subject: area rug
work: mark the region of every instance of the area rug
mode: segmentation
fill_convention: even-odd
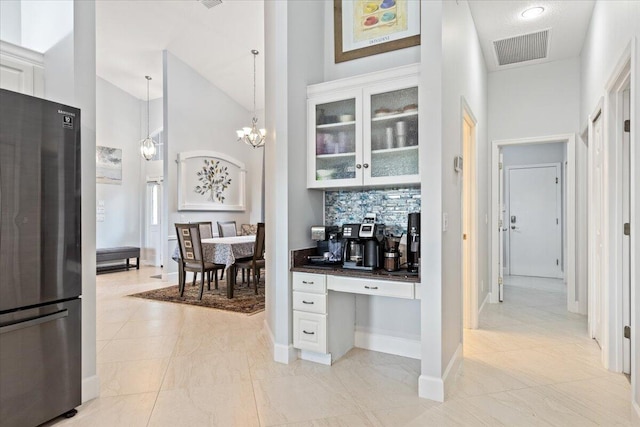
[[[205,288],[202,300],[198,300],[199,292],[199,282],[194,287],[189,281],[185,287],[184,297],[180,297],[177,284],[167,287],[135,294],[129,295],[135,297],[167,302],[186,304],[210,308],[230,311],[248,314],[254,314],[264,310],[265,306],[264,283],[264,279],[260,282],[258,295],[256,295],[252,284],[250,288],[244,283],[237,283],[234,289],[234,298],[228,300],[227,295],[226,280],[219,280],[219,289],[214,289],[214,283],[212,282],[210,291]]]

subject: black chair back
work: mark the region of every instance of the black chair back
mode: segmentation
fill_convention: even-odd
[[[195,223],[189,224],[179,224],[175,224],[182,262],[197,263],[204,264],[200,234],[200,229],[199,224]]]
[[[257,226],[256,239],[254,249],[254,254],[253,256],[254,260],[264,260],[265,244],[265,223],[258,223]]]

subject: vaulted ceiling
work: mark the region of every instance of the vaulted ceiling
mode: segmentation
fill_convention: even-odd
[[[263,0],[225,0],[220,4],[209,9],[198,0],[161,0],[157,1],[135,0],[97,0],[96,5],[97,46],[96,59],[97,74],[101,77],[140,99],[146,99],[146,84],[145,75],[151,75],[150,95],[152,99],[162,97],[162,51],[166,49],[190,66],[228,95],[250,111],[253,107],[253,56],[250,50],[257,49],[261,53],[257,58],[257,98],[258,110],[264,105],[264,38],[263,23],[264,5]]]
[[[250,49],[258,49],[260,53],[257,58],[257,105],[260,110],[264,105],[264,0],[224,0],[215,7],[207,8],[198,0],[165,0],[157,1],[135,0],[98,0],[96,4],[97,34],[97,74],[101,77],[140,99],[146,99],[146,75],[152,76],[151,98],[162,97],[162,50],[167,49],[250,111],[253,107],[253,57]],[[489,71],[493,71],[574,57],[580,54],[595,2],[591,0],[540,1],[524,0],[470,0],[469,4]],[[545,57],[502,66],[498,64],[494,42],[547,30]],[[514,55],[514,50],[529,49],[528,41],[541,42],[539,38],[516,38],[514,43],[506,45],[508,53]],[[545,12],[533,19],[524,19],[521,12],[533,6],[542,6]]]

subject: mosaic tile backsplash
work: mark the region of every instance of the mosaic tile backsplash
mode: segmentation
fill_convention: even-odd
[[[361,223],[366,213],[375,213],[377,217],[377,222],[384,223],[388,231],[396,235],[406,232],[408,213],[420,212],[421,208],[420,188],[396,188],[392,189],[376,189],[361,191],[325,191],[325,225],[342,225],[346,223]]]

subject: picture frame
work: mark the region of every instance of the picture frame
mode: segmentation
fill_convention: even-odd
[[[97,145],[96,148],[96,184],[107,184],[122,185],[122,149]]]
[[[205,150],[199,150],[179,153],[177,158],[178,168],[178,211],[244,211],[246,203],[246,171],[244,163],[226,154]]]
[[[334,45],[335,63],[338,63],[405,48],[420,45],[420,2],[415,0],[334,0]]]

